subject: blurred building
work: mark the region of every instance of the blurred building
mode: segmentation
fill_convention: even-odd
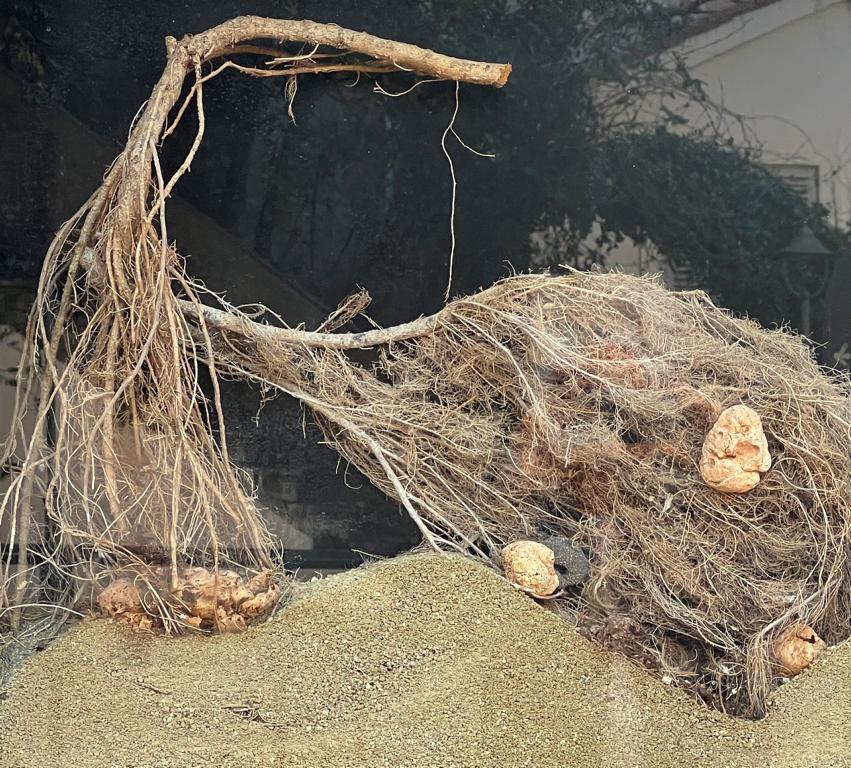
[[[776,0],[745,10],[749,4],[732,3],[736,13],[716,17],[711,25],[696,24],[691,35],[677,46],[692,74],[705,82],[711,96],[731,113],[742,117],[762,147],[762,160],[809,199],[823,203],[829,208],[835,225],[845,227],[851,218],[851,101],[847,98],[848,73],[851,69],[851,5],[845,0]],[[742,142],[747,138],[731,122],[731,133]]]
[[[851,101],[848,97],[848,74],[851,69],[851,5],[845,0],[721,0],[701,5],[684,34],[676,39],[670,51],[682,57],[691,75],[703,81],[711,99],[724,108],[724,132],[740,145],[758,149],[758,158],[766,168],[784,179],[808,201],[825,205],[833,225],[845,231],[851,221]],[[823,359],[846,368],[851,360],[851,316],[848,293],[851,275],[846,256],[836,254],[833,275],[825,295],[826,309],[822,335],[828,340]],[[666,266],[652,244],[640,248],[627,243],[608,262],[636,272],[658,271]],[[708,127],[709,118],[683,104],[678,110],[691,119],[691,127]],[[692,287],[688,274],[666,269],[666,278],[674,288]],[[683,0],[672,0],[672,5],[688,6]]]

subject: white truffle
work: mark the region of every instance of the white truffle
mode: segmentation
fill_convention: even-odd
[[[760,482],[761,474],[770,468],[771,462],[767,441],[759,415],[748,406],[737,405],[723,410],[705,439],[699,467],[702,478],[711,488],[726,493],[743,493],[751,490]]]
[[[506,578],[514,584],[530,594],[535,596],[544,597],[552,594],[558,589],[559,581],[554,565],[554,553],[552,549],[538,542],[530,541],[516,541],[506,546],[502,551],[503,565]]]

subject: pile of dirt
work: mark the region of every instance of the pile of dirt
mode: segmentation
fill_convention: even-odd
[[[729,718],[666,686],[623,658],[596,648],[563,622],[478,563],[452,556],[421,555],[401,558],[337,576],[309,587],[273,619],[237,635],[166,638],[137,633],[105,620],[87,620],[20,670],[0,704],[0,764],[3,768],[193,766],[197,765],[302,767],[371,766],[631,766],[678,767],[685,765],[796,768],[851,766],[851,646],[829,649],[812,670],[777,693],[768,717],[759,723]]]

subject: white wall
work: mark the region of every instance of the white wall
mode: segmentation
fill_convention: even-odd
[[[691,73],[705,82],[710,97],[743,118],[748,137],[729,120],[732,135],[740,143],[757,141],[762,147],[761,160],[768,164],[794,163],[819,166],[819,201],[830,209],[834,224],[845,227],[851,223],[851,0],[780,0],[688,40],[676,51],[685,57]],[[631,272],[658,271],[659,265],[627,240],[608,260],[609,266]],[[665,279],[674,287],[690,287],[668,273]],[[658,104],[647,104],[647,119],[658,113]],[[689,110],[681,105],[672,108],[687,115]],[[696,111],[691,117],[700,125]]]
[[[705,82],[711,95],[731,110],[746,117],[764,147],[763,158],[766,162],[793,162],[819,165],[821,202],[831,208],[836,224],[846,225],[851,217],[851,38],[851,4],[846,0],[781,0],[763,8],[736,18],[722,26],[689,40],[683,47],[690,71]]]

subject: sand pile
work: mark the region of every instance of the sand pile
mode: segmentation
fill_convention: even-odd
[[[0,706],[0,764],[3,768],[229,766],[275,766],[282,768],[448,766],[707,766],[851,767],[851,646],[828,650],[813,670],[779,691],[766,720],[756,723],[728,718],[704,707],[621,658],[595,648],[564,623],[480,565],[460,558],[423,555],[393,560],[323,581],[265,624],[234,636],[163,638],[137,634],[104,620],[88,620],[27,664],[13,680]]]

